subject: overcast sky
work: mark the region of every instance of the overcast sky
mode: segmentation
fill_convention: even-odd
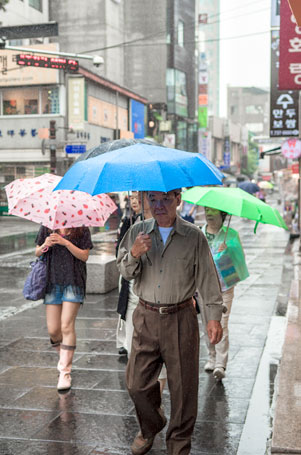
[[[221,95],[220,116],[226,116],[226,100],[227,85],[236,86],[250,86],[269,87],[270,69],[270,12],[271,0],[220,0],[221,7],[220,24],[220,85]],[[250,36],[227,40],[223,38],[240,36],[242,35],[250,35]]]

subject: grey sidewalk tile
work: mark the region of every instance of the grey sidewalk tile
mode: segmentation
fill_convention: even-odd
[[[239,441],[243,426],[242,424],[233,424],[221,425],[220,422],[214,422],[198,421],[195,426],[195,427],[192,439],[192,445],[194,449],[200,450],[199,453],[211,455],[215,454],[230,455],[236,454],[237,448],[239,444]]]
[[[31,386],[27,387],[15,387],[11,385],[5,384],[0,384],[0,406],[1,408],[6,407],[13,406],[13,404],[18,398],[22,396],[26,393],[32,388]]]
[[[81,357],[74,365],[75,368],[81,368],[93,370],[108,370],[121,371],[125,371],[126,365],[126,358],[117,355],[105,354],[104,355],[100,354],[83,354]]]
[[[133,406],[127,391],[108,391],[92,389],[86,390],[82,389],[72,390],[66,393],[58,393],[55,388],[41,387],[35,387],[27,393],[23,394],[22,397],[15,399],[11,407],[16,409],[39,410],[45,410],[49,411],[53,410],[83,413],[94,414],[104,414],[127,415]]]
[[[48,425],[34,434],[33,439],[37,439],[58,441],[67,441],[79,442],[82,444],[86,444],[92,441],[95,442],[95,446],[114,449],[122,448],[127,450],[138,430],[138,426],[135,418],[124,416],[83,414],[77,413],[63,412]]]
[[[78,339],[82,338],[83,339],[90,339],[109,340],[116,340],[116,329],[112,329],[86,328],[77,328],[76,331]]]
[[[45,441],[20,440],[8,439],[0,440],[0,455],[68,455],[90,455],[93,450],[94,446],[86,446],[76,445],[68,443],[61,443]]]
[[[40,367],[48,367],[52,365],[56,367],[58,359],[57,352],[29,351],[17,351],[13,349],[8,349],[2,348],[0,351],[0,362],[4,363],[8,366],[17,366]],[[76,362],[76,359],[80,357],[76,352],[74,358],[74,362]]]
[[[0,409],[0,438],[31,438],[34,434],[52,421],[52,420],[58,416],[59,412],[55,411],[48,412],[44,411],[26,411],[11,409]]]
[[[103,329],[114,329],[116,333],[117,324],[117,320],[112,318],[102,319],[104,318],[89,318],[85,317],[81,316],[83,317],[78,317],[76,320],[76,329],[98,329],[96,330]]]
[[[110,341],[104,340],[105,341],[93,340],[78,340],[77,343],[77,347],[76,351],[79,353],[88,353],[99,354],[103,353],[110,354],[117,354],[118,350],[116,346],[116,341],[114,340]]]
[[[5,385],[9,384],[9,387],[26,387],[30,388],[37,384],[41,385],[50,386],[54,383],[56,386],[57,378],[57,372],[55,368],[46,368],[26,367],[12,367],[7,369],[7,370],[0,374],[0,384]]]

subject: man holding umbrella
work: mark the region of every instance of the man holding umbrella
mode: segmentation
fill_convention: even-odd
[[[134,291],[139,297],[139,304],[133,315],[134,330],[131,354],[127,369],[127,386],[134,403],[141,430],[135,438],[131,448],[134,455],[143,455],[151,449],[156,434],[162,430],[166,423],[166,419],[161,408],[160,388],[158,378],[163,362],[166,364],[171,401],[171,417],[166,436],[168,455],[188,455],[190,451],[192,434],[197,414],[199,346],[199,334],[198,323],[192,297],[198,288],[208,314],[207,332],[211,343],[216,345],[222,338],[222,329],[220,323],[222,312],[222,299],[219,281],[206,238],[198,227],[181,219],[175,212],[181,201],[180,189],[167,192],[148,191],[149,203],[153,218],[134,225],[127,233],[120,245],[117,262],[121,273],[126,280],[135,279]]]

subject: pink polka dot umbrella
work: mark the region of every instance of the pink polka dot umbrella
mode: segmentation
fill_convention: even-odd
[[[62,178],[58,176],[50,174],[43,174],[42,176],[34,178],[22,179],[18,179],[12,182],[5,187],[8,201],[9,213],[32,221],[43,225],[53,230],[61,228],[66,228],[88,226],[103,226],[111,214],[117,210],[117,206],[107,194],[92,195],[80,191],[68,190],[63,190],[53,191]]]

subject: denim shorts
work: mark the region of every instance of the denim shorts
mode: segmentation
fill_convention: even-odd
[[[63,301],[83,303],[84,297],[84,293],[82,288],[76,286],[68,285],[67,286],[53,285],[51,292],[46,294],[44,300],[44,304],[55,304],[60,305]]]

